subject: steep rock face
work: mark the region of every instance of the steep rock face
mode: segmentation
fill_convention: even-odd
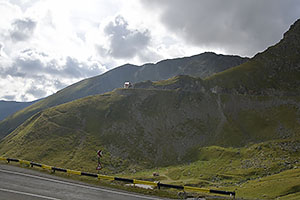
[[[114,89],[123,87],[124,81],[129,81],[133,83],[149,80],[158,80],[167,79],[180,74],[184,74],[202,77],[210,75],[240,64],[248,60],[248,58],[242,58],[238,56],[232,56],[218,55],[214,53],[205,53],[195,56],[161,61],[156,64],[147,64],[139,66],[128,64],[118,67],[103,74],[95,77],[83,80],[68,87],[21,111],[8,118],[0,123],[0,139],[7,135],[19,125],[34,114],[44,109],[71,101],[77,99],[91,95],[101,94],[110,91]]]
[[[258,95],[280,95],[297,96],[300,92],[300,20],[297,20],[285,34],[282,40],[277,44],[268,48],[266,51],[258,54],[247,62],[238,66],[217,74],[214,76],[210,77],[205,81],[212,87],[219,86],[222,90],[223,93],[251,94]]]

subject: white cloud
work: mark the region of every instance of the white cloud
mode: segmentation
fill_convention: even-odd
[[[0,98],[10,100],[5,97],[10,96],[15,96],[15,100],[23,101],[26,100],[33,100],[37,98],[41,98],[51,94],[68,85],[88,77],[105,72],[106,68],[96,61],[91,59],[89,59],[84,62],[78,61],[76,58],[68,57],[58,59],[48,54],[31,49],[28,49],[23,51],[17,56],[13,58],[13,62],[6,65],[0,65],[0,72],[1,82],[0,87],[1,91]]]
[[[34,30],[36,26],[36,22],[29,18],[26,18],[22,19],[17,19],[13,21],[12,25],[12,29],[9,34],[12,40],[15,41],[23,41],[27,40],[32,37],[33,37]]]
[[[1,41],[0,44],[0,58],[3,54],[2,50],[4,47],[4,45]]]

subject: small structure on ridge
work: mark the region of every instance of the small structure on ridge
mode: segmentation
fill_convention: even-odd
[[[125,82],[124,84],[124,88],[131,88],[132,86],[133,85],[129,82]]]

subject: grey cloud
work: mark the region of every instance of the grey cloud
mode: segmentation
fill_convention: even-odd
[[[37,22],[36,22],[29,18],[24,18],[26,19],[19,19],[15,20],[12,24],[12,29],[10,32],[10,36],[13,41],[23,41],[27,40],[33,35]]]
[[[16,96],[14,95],[4,95],[6,96],[2,96],[2,98],[8,101],[12,101],[15,100]]]
[[[63,70],[63,73],[68,76],[78,78],[82,77],[84,72],[80,71],[85,67],[81,66],[85,64],[79,63],[76,59],[69,57],[67,57],[66,64]]]
[[[21,56],[15,58],[14,63],[9,67],[1,70],[1,76],[8,75],[17,77],[36,78],[42,75],[49,75],[55,77],[60,77],[64,79],[67,78],[86,78],[92,76],[97,75],[103,72],[99,67],[97,63],[93,63],[88,61],[86,62],[80,62],[74,58],[70,57],[66,57],[66,62],[64,65],[60,65],[56,59],[49,59],[49,57],[46,53],[38,52],[28,49],[30,50],[23,51]]]
[[[25,77],[26,73],[21,72],[17,66],[13,65],[11,66],[0,66],[0,74],[1,78],[5,78],[9,75],[13,77]]]
[[[99,55],[100,55],[104,57],[108,56],[109,52],[109,50],[108,50],[102,46],[100,45],[95,45],[95,49],[98,51]]]
[[[98,68],[98,64],[96,63],[92,63],[88,64],[86,63],[80,62],[76,59],[75,58],[67,57],[66,63],[62,72],[67,76],[70,76],[76,78],[88,77],[100,74],[102,71]]]
[[[163,59],[163,57],[155,52],[148,49],[141,51],[139,55],[140,60],[144,62],[145,63],[149,62],[158,61]]]
[[[39,1],[40,0],[32,0],[28,1],[20,0],[9,0],[10,3],[14,4],[20,8],[21,8],[24,13],[28,8],[29,8]]]
[[[59,90],[66,87],[68,85],[64,83],[62,83],[62,82],[58,80],[54,80],[53,83],[53,84],[57,90]]]
[[[79,38],[83,41],[86,42],[86,37],[84,32],[77,32],[76,34],[78,38]]]
[[[129,29],[127,21],[121,16],[117,16],[119,17],[116,17],[114,22],[110,22],[105,28],[104,31],[109,37],[110,35],[110,49],[108,52],[109,55],[115,58],[131,58],[138,54],[139,52],[140,51],[146,48],[150,41],[150,34],[149,30],[142,31],[134,30]],[[103,53],[103,49],[102,52],[100,53]]]
[[[46,96],[47,92],[43,89],[38,88],[35,86],[31,86],[31,88],[26,91],[27,94],[31,94],[32,95],[36,98],[41,98]]]
[[[35,51],[37,50],[31,49],[30,48],[28,49],[23,50],[19,53],[24,54],[25,54],[29,56],[39,55],[43,57],[49,57],[49,55],[43,52]]]
[[[187,1],[177,0],[143,0],[142,2],[146,8],[161,12],[160,18],[162,23],[170,30],[179,35],[189,43],[197,46],[223,49],[227,52],[251,56],[258,52],[275,43],[281,39],[283,34],[296,19],[299,18],[300,8],[299,0],[242,0],[191,0]]]
[[[4,44],[0,42],[0,56],[2,56],[2,51],[4,47]]]
[[[61,89],[67,86],[67,83],[71,83],[77,80],[83,79],[89,77],[101,74],[103,71],[99,63],[90,59],[83,62],[71,57],[65,58],[65,63],[62,63],[62,60],[55,59],[44,53],[31,49],[23,50],[18,57],[14,58],[14,62],[8,66],[4,66],[4,65],[0,63],[0,75],[1,79],[5,80],[9,77],[15,78],[19,78],[25,80],[24,85],[29,89],[22,94],[16,94],[17,97],[10,97],[14,99],[19,98],[25,100],[32,99],[32,95],[35,98],[40,98],[45,96],[49,91],[53,91]],[[10,99],[7,96],[6,99]]]
[[[15,70],[16,76],[18,72],[19,73],[21,77],[22,76],[28,73],[29,74],[33,75],[39,72],[43,72],[45,71],[45,67],[41,61],[37,59],[30,60],[26,60],[21,58],[17,58],[14,64],[10,71],[12,75],[13,73],[11,70]]]
[[[21,96],[21,101],[24,102],[28,102],[28,97],[24,94],[22,95]]]

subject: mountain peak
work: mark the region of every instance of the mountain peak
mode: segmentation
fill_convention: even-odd
[[[267,95],[284,95],[291,96],[298,95],[300,90],[300,46],[300,20],[297,20],[284,35],[283,39],[278,43],[261,53],[259,53],[247,62],[244,63],[239,66],[230,69],[215,75],[207,79],[210,82],[211,88],[217,85],[223,89],[222,91],[226,92],[244,94]]]
[[[285,33],[284,34],[284,38],[294,37],[295,35],[299,35],[296,37],[299,37],[300,33],[300,19],[298,19],[295,23],[291,25],[289,30]]]

